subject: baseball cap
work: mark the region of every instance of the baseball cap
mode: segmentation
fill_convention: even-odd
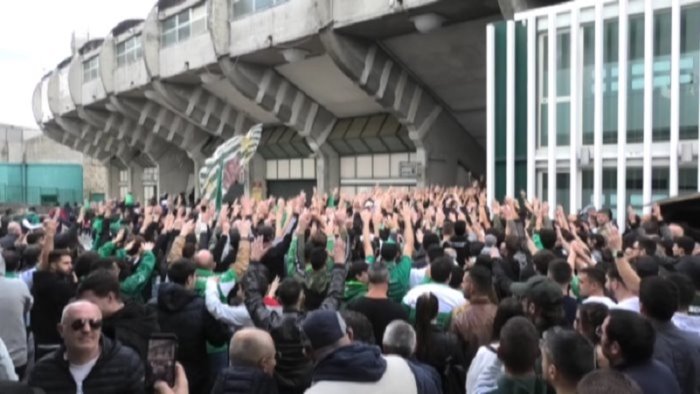
[[[514,296],[528,299],[539,305],[549,305],[557,303],[561,301],[563,297],[562,291],[560,285],[545,276],[539,275],[535,275],[527,280],[526,282],[516,282],[511,285],[511,291]]]
[[[331,345],[335,343],[345,336],[347,332],[347,327],[345,322],[339,313],[335,311],[318,310],[310,313],[302,323],[302,329],[311,346],[315,350],[320,349]]]

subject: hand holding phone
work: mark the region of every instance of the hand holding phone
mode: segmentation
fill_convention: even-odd
[[[176,358],[178,342],[177,338],[174,334],[161,333],[154,334],[149,338],[147,359],[154,382],[163,381],[169,386],[174,388],[176,381]]]

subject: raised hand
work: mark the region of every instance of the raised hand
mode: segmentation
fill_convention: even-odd
[[[345,264],[346,260],[346,242],[341,236],[335,239],[333,251],[333,256],[335,264]]]
[[[251,261],[255,261],[258,262],[262,259],[269,249],[269,246],[265,248],[263,241],[263,236],[257,236],[251,245]]]

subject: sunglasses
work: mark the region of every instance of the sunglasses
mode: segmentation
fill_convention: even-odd
[[[70,326],[74,331],[78,331],[82,330],[85,326],[87,324],[89,325],[90,329],[94,331],[100,329],[102,326],[102,322],[101,320],[89,319],[80,319],[73,321]]]

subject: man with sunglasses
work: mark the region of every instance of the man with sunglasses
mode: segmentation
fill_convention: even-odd
[[[33,369],[29,378],[30,386],[43,389],[47,393],[64,394],[111,394],[144,393],[144,367],[138,355],[132,350],[108,339],[101,334],[102,314],[96,305],[86,301],[77,301],[69,304],[64,308],[58,330],[64,342],[60,349],[40,360]]]

